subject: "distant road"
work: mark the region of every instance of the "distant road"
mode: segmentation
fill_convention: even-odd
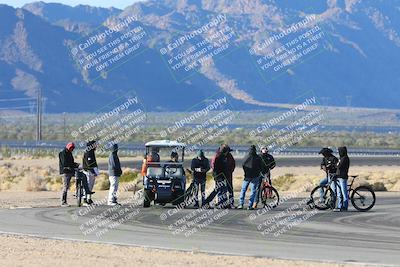
[[[351,156],[351,165],[354,166],[399,166],[400,169],[400,156]],[[276,160],[279,167],[283,167],[310,166],[319,166],[321,159],[320,157],[291,156],[289,157],[276,157]],[[121,159],[122,166],[127,167],[132,167],[140,169],[142,162],[137,160],[131,160]],[[241,166],[243,162],[242,158],[236,160],[237,166]],[[100,163],[100,169],[107,169],[107,164],[105,163]],[[185,164],[188,168],[191,160],[186,160]]]
[[[0,146],[8,146],[12,148],[29,148],[56,149],[61,149],[65,146],[66,142],[64,141],[42,141],[38,143],[35,141],[20,141],[0,140]],[[373,156],[400,156],[400,150],[396,149],[385,149],[363,148],[354,148],[348,147],[349,151],[354,155]],[[290,147],[284,151],[282,155],[317,155],[321,147]],[[143,143],[120,143],[119,146],[121,151],[137,151],[144,152],[145,148]],[[230,144],[231,148],[236,152],[244,152],[248,151],[249,147],[248,145],[242,145]],[[204,151],[214,152],[219,145],[216,144],[212,145],[206,145],[202,147]],[[80,143],[77,140],[76,144]]]

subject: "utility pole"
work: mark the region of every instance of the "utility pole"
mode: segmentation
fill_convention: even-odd
[[[38,142],[42,140],[42,95],[41,88],[38,88],[37,91],[37,122],[36,141]]]
[[[63,135],[65,142],[66,140],[66,112],[63,112]]]

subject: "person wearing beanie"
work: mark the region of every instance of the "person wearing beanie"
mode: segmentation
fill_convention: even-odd
[[[198,193],[200,187],[202,200],[201,202],[201,206],[203,206],[205,202],[205,197],[206,177],[206,173],[210,170],[210,166],[209,159],[205,157],[203,150],[199,150],[197,154],[197,157],[193,158],[191,162],[191,170],[193,171],[193,175],[195,190],[195,195],[194,197],[195,203],[194,207],[197,208],[199,207]]]

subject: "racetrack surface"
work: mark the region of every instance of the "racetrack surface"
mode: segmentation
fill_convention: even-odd
[[[378,196],[376,206],[369,212],[358,212],[351,208],[349,212],[343,213],[324,211],[303,210],[302,198],[290,198],[275,209],[262,214],[262,208],[256,211],[240,210],[197,210],[189,208],[180,210],[170,206],[154,206],[144,209],[137,205],[128,203],[120,207],[97,206],[93,209],[72,207],[68,208],[57,207],[22,209],[0,209],[0,232],[15,233],[33,235],[42,237],[112,243],[118,244],[204,252],[290,259],[299,259],[323,261],[352,262],[394,265],[400,264],[400,202],[398,196]],[[178,232],[184,224],[197,231],[190,235],[188,230]],[[279,225],[278,229],[286,229],[279,235],[277,229],[272,229],[273,225]],[[270,234],[262,235],[262,231],[266,229],[271,229]],[[121,225],[114,224],[122,218],[129,218],[121,221]],[[204,218],[195,224],[196,218]],[[111,221],[106,219],[113,217]]]

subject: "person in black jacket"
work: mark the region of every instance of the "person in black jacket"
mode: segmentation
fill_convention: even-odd
[[[199,205],[198,197],[199,187],[201,190],[201,195],[202,199],[201,204],[203,206],[205,202],[205,197],[206,177],[206,173],[210,170],[210,166],[209,159],[205,157],[203,150],[199,150],[197,156],[198,157],[193,158],[191,164],[191,170],[193,171],[193,175],[195,190],[195,195],[194,197],[195,203],[194,207],[198,209]]]
[[[270,170],[274,169],[276,165],[276,163],[274,157],[270,154],[269,153],[268,148],[267,146],[263,146],[262,148],[261,146],[261,152],[259,156],[261,157],[262,161],[262,166],[261,171],[262,177],[259,181],[259,185],[258,185],[256,201],[253,208],[257,208],[258,203],[261,195],[261,186],[264,179],[268,180],[271,185]]]
[[[230,208],[227,198],[227,179],[228,174],[227,157],[229,150],[226,146],[221,146],[217,152],[214,160],[213,169],[213,175],[215,182],[215,188],[206,199],[204,205],[209,205],[212,200],[218,195],[218,208]]]
[[[117,194],[119,182],[119,179],[122,174],[122,171],[118,155],[118,146],[117,144],[113,144],[112,148],[112,152],[109,157],[108,163],[108,167],[110,186],[108,198],[108,205],[109,205],[113,206],[118,205],[117,198]]]
[[[257,194],[257,189],[259,182],[262,170],[262,161],[261,157],[257,153],[256,148],[253,144],[250,148],[248,156],[245,159],[243,164],[244,176],[244,180],[242,184],[242,188],[241,190],[238,209],[243,209],[245,197],[246,192],[250,184],[251,187],[251,194],[249,202],[249,209],[253,211],[254,207],[253,205]]]
[[[85,175],[86,175],[89,188],[90,191],[92,191],[94,186],[96,177],[99,175],[98,167],[96,159],[95,152],[97,146],[96,141],[93,140],[88,142],[83,157],[83,167]],[[91,205],[93,202],[90,194],[85,194],[84,203]]]
[[[63,177],[62,202],[61,206],[65,207],[69,206],[67,202],[67,193],[70,186],[71,179],[74,175],[75,173],[74,169],[79,167],[79,164],[74,162],[74,158],[72,154],[72,153],[75,148],[75,144],[71,142],[66,145],[66,146],[59,154],[59,172]]]
[[[334,152],[329,148],[324,147],[320,150],[319,154],[323,154],[323,158],[321,164],[321,169],[325,171],[326,175],[324,178],[322,178],[320,182],[320,186],[324,186],[330,182],[330,181],[336,174],[338,159],[332,153]],[[324,192],[322,188],[320,190],[320,202],[324,202],[323,198]],[[333,191],[336,192],[336,188],[332,188]]]
[[[337,211],[347,211],[348,207],[348,192],[347,187],[348,173],[350,165],[350,160],[347,154],[347,147],[343,146],[345,147],[340,147],[338,148],[338,152],[340,157],[339,161],[337,164],[336,178],[338,179],[338,187],[339,185],[341,189],[337,188],[337,192],[338,202]]]

